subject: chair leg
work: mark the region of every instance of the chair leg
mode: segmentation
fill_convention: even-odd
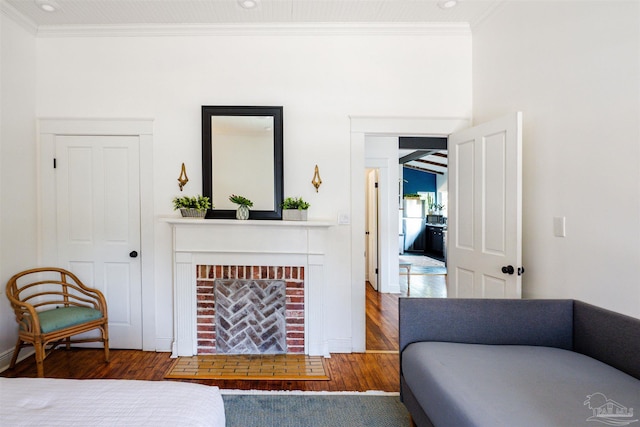
[[[45,356],[45,348],[46,344],[41,342],[39,339],[34,344],[36,364],[37,370],[37,374],[38,378],[44,378],[44,369],[43,364]]]
[[[103,341],[105,358],[105,362],[108,363],[110,358],[109,353],[109,344],[108,327],[106,324],[102,329]]]
[[[23,341],[19,338],[18,338],[10,364],[9,368],[12,369],[15,367],[20,350],[22,347]]]

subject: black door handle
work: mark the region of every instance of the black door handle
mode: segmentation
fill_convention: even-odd
[[[501,270],[502,272],[502,273],[511,275],[514,274],[515,270],[513,266],[509,265],[507,266],[503,266]]]
[[[129,255],[132,258],[136,258],[138,256],[138,252],[136,251],[131,251]]]

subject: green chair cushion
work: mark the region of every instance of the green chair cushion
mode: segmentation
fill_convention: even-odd
[[[102,313],[98,310],[92,308],[84,307],[71,306],[69,307],[61,307],[54,309],[43,311],[38,313],[42,333],[47,333],[62,329],[94,320],[102,318]]]

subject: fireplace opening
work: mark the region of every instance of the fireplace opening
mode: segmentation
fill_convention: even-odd
[[[282,280],[215,279],[214,284],[216,347],[218,354],[283,354],[287,352],[286,331],[286,283]]]
[[[261,266],[197,265],[197,354],[305,354],[305,323],[304,266]]]

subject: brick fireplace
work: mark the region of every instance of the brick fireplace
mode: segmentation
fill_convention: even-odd
[[[248,266],[226,265],[198,265],[196,274],[197,286],[196,290],[197,306],[197,354],[214,354],[231,352],[224,349],[219,349],[217,344],[218,340],[216,316],[216,304],[214,286],[219,279],[237,279],[247,283],[254,280],[280,282],[284,283],[284,323],[285,330],[280,332],[284,334],[286,341],[286,348],[282,353],[295,353],[302,354],[305,350],[305,325],[304,266]],[[275,334],[271,331],[267,336],[254,336],[247,338],[253,343],[260,340],[266,341]],[[260,344],[232,352],[232,353],[250,353],[259,352],[252,348],[260,348]],[[234,313],[234,318],[243,317],[241,313]],[[275,309],[279,307],[264,307],[268,310]],[[229,329],[233,328],[235,324],[230,324]],[[254,333],[252,329],[248,334]]]
[[[239,220],[192,219],[173,217],[164,219],[172,228],[173,296],[173,312],[174,334],[172,340],[172,357],[187,356],[208,353],[216,353],[215,302],[213,284],[219,279],[262,280],[280,280],[286,283],[285,309],[286,317],[286,352],[310,355],[329,355],[329,346],[324,332],[325,312],[325,250],[328,230],[333,224],[329,222],[315,221]],[[255,296],[252,301],[262,306],[262,296]],[[265,329],[265,336],[270,333],[271,329]]]

